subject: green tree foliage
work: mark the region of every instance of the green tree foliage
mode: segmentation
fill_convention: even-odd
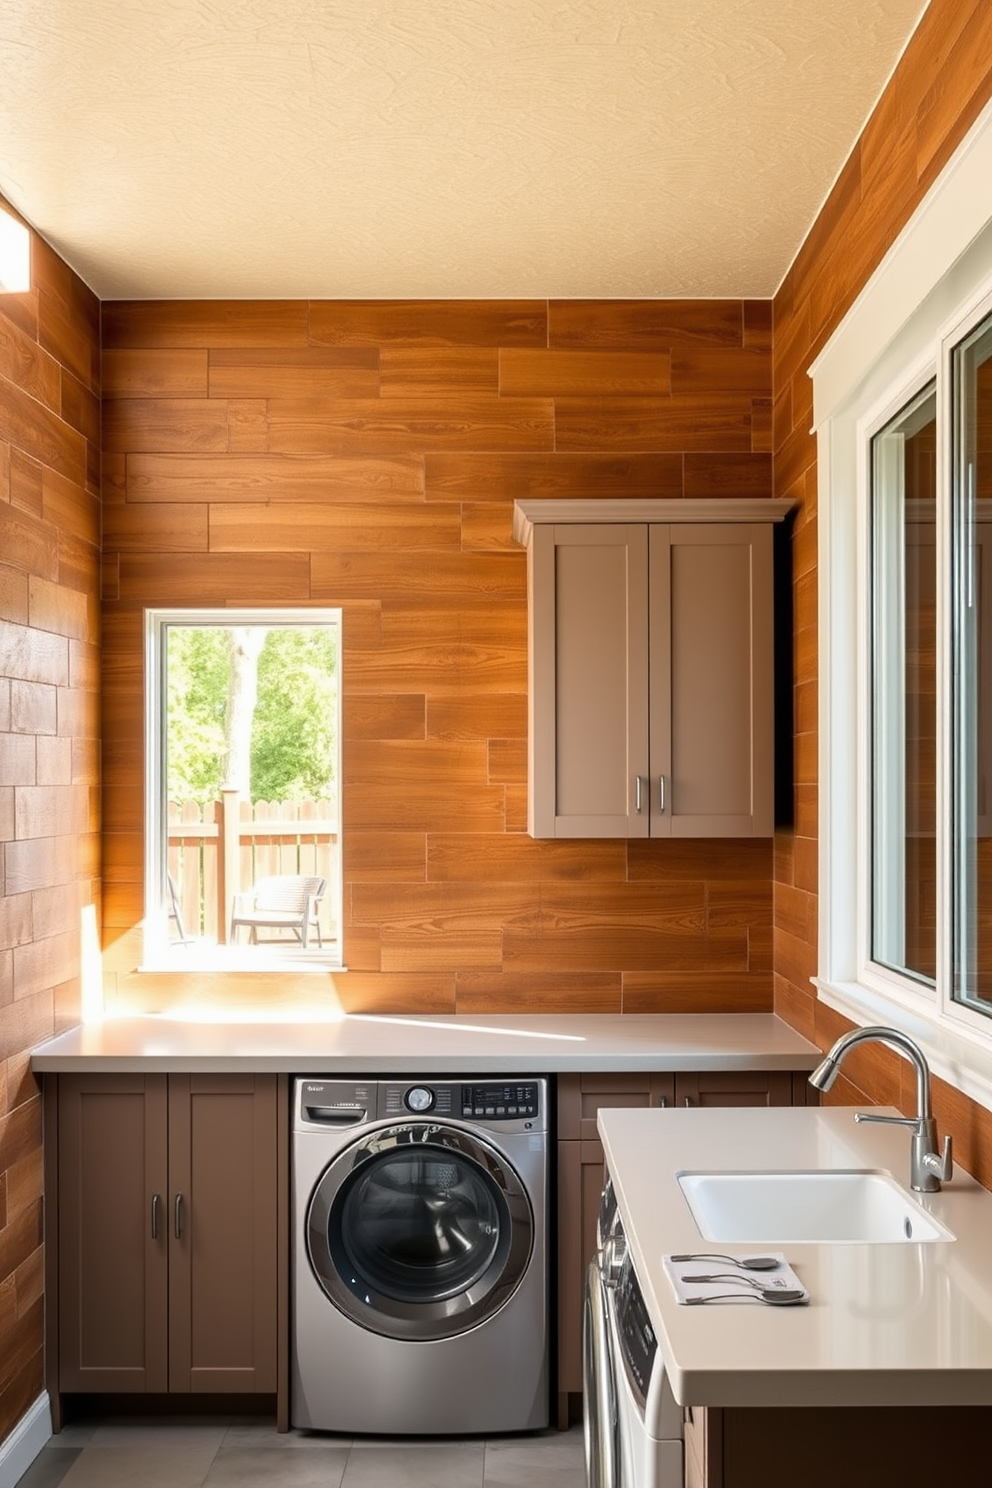
[[[270,626],[258,662],[258,696],[251,733],[251,800],[276,800],[333,797],[338,674],[337,633],[328,626]],[[226,733],[230,648],[227,628],[217,626],[176,626],[169,627],[167,671],[167,788],[170,799],[208,802],[217,799],[228,748]]]
[[[283,627],[271,629],[259,659],[258,690],[251,749],[251,798],[269,800],[327,797],[333,795],[336,742],[331,729],[336,718],[337,669],[336,636],[328,627]]]
[[[168,629],[167,678],[167,789],[170,799],[208,802],[217,798],[225,752],[225,721],[229,663],[229,647],[225,630],[212,627],[173,626]]]

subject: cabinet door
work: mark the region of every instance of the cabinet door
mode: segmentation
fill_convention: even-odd
[[[549,524],[535,528],[529,552],[530,682],[529,832],[535,837],[635,837],[648,835],[648,730],[647,529],[645,525]]]
[[[271,1392],[276,1390],[277,1316],[277,1109],[275,1076],[242,1075],[171,1076],[169,1080],[169,1172],[170,1328],[169,1389],[178,1392]]]
[[[600,1110],[608,1108],[627,1108],[663,1107],[672,1105],[675,1098],[675,1076],[669,1072],[618,1072],[606,1073],[589,1072],[576,1074],[563,1074],[558,1077],[558,1140],[584,1140],[598,1142],[597,1116]]]
[[[793,1076],[791,1072],[775,1071],[716,1071],[696,1073],[681,1073],[675,1076],[675,1105],[683,1107],[700,1107],[787,1106],[793,1104]]]
[[[167,1321],[168,1295],[166,1223],[167,1145],[166,1076],[61,1076],[59,1080],[58,1114],[59,1320],[59,1386],[62,1391],[161,1391],[167,1388]]]
[[[695,837],[771,836],[774,828],[773,775],[773,580],[771,528],[769,524],[663,524],[650,528],[650,645],[651,835]]]

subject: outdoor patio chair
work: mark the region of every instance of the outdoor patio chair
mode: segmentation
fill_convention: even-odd
[[[278,875],[258,879],[250,891],[235,894],[231,923],[231,943],[236,942],[238,927],[249,927],[249,943],[258,944],[258,928],[291,930],[304,948],[308,948],[310,933],[316,931],[317,945],[322,947],[321,932],[318,917],[319,905],[326,891],[327,881],[323,877],[296,875]]]

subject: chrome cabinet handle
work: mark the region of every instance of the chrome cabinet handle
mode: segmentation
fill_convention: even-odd
[[[659,775],[659,811],[663,813],[665,810],[665,775]]]
[[[151,1201],[151,1239],[156,1241],[159,1237],[159,1223],[158,1225],[160,1196],[158,1193],[153,1193]]]
[[[641,775],[635,776],[635,810],[639,815],[642,811],[642,792],[643,784]]]
[[[174,1233],[177,1240],[181,1239],[182,1227],[182,1222],[181,1217],[183,1197],[181,1193],[177,1193],[175,1197],[174,1206]]]

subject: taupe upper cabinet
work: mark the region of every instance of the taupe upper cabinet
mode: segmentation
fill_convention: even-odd
[[[786,517],[792,506],[781,501],[575,501],[517,501],[513,535],[528,548],[529,622],[529,832],[534,837],[771,836],[774,828],[773,729],[773,523]]]

